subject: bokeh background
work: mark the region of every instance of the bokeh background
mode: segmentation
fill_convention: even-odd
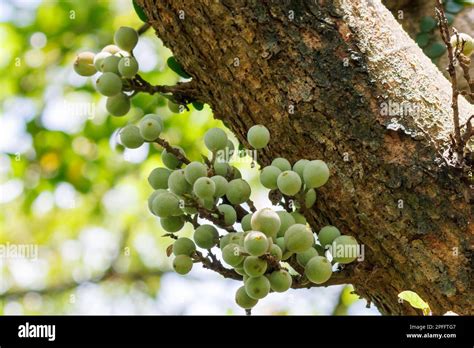
[[[139,28],[143,24],[134,11],[131,0],[97,1],[62,1],[2,0],[0,7],[0,245],[38,245],[38,258],[0,257],[0,314],[245,314],[234,302],[234,293],[241,284],[196,266],[188,276],[174,274],[165,251],[171,240],[165,237],[157,219],[148,212],[146,200],[151,191],[147,181],[148,172],[161,164],[160,149],[146,144],[135,150],[125,149],[116,142],[117,129],[147,113],[159,113],[165,120],[164,138],[183,147],[190,158],[197,160],[205,152],[201,137],[208,128],[223,125],[212,118],[212,110],[207,106],[201,111],[192,110],[173,115],[162,97],[140,94],[134,98],[131,112],[125,118],[110,117],[105,110],[105,98],[94,92],[94,78],[81,77],[74,73],[72,65],[76,53],[82,51],[99,52],[106,44],[111,44],[114,30],[123,25]],[[351,285],[305,290],[291,290],[283,294],[271,294],[254,308],[253,314],[379,314],[376,308],[366,308],[366,303],[351,293]],[[173,53],[149,30],[141,38],[134,52],[140,64],[141,75],[154,84],[175,84],[180,78],[166,66],[166,59]],[[267,191],[259,184],[256,170],[250,167],[250,159],[243,158],[235,164],[254,188],[252,197],[259,209],[269,204],[266,198]],[[181,235],[190,236],[193,231],[188,223]]]

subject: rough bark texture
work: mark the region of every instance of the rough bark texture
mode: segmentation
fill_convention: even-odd
[[[405,289],[415,291],[430,304],[433,313],[440,314],[450,310],[460,314],[473,314],[472,269],[472,206],[466,200],[467,188],[459,173],[443,164],[439,154],[447,145],[452,126],[449,103],[450,86],[439,71],[408,36],[379,0],[302,1],[228,1],[141,0],[153,28],[193,78],[200,91],[201,99],[212,106],[215,117],[223,120],[244,145],[247,128],[259,123],[266,125],[272,133],[271,143],[258,159],[261,164],[268,164],[272,157],[282,156],[294,161],[300,158],[323,159],[329,163],[332,176],[328,184],[320,190],[316,207],[306,214],[315,230],[327,223],[335,224],[346,234],[352,235],[365,245],[365,261],[355,264],[356,279],[354,283],[357,293],[372,302],[385,314],[421,314],[405,303],[398,303],[397,294]],[[382,112],[384,103],[408,103],[417,110],[387,117]],[[474,110],[463,99],[460,104],[462,123]]]

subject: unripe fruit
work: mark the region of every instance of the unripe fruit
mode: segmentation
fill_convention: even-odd
[[[247,256],[244,261],[243,263],[243,267],[246,274],[250,277],[257,277],[263,275],[267,269],[268,266],[266,261],[257,257],[258,256]]]
[[[307,223],[306,218],[301,214],[295,211],[295,212],[290,213],[294,219],[297,224],[301,224],[306,225]]]
[[[332,274],[332,268],[331,264],[328,259],[322,256],[315,256],[310,259],[307,263],[305,267],[305,274],[308,279],[312,282],[316,284],[320,284],[324,283],[329,280]]]
[[[213,197],[216,189],[214,181],[207,177],[202,177],[198,179],[194,182],[193,188],[194,194],[198,197],[202,199],[211,198]]]
[[[122,58],[121,58],[118,64],[118,70],[121,76],[125,78],[132,78],[137,74],[139,67],[137,60],[133,57],[124,57]]]
[[[130,106],[131,106],[129,97],[123,93],[118,93],[118,94],[107,98],[106,104],[106,108],[109,113],[114,116],[123,116],[128,113],[129,109],[130,111]]]
[[[253,214],[251,213],[249,213],[244,216],[241,221],[241,226],[243,231],[249,231],[252,229],[251,224],[251,219]]]
[[[140,134],[138,127],[137,127],[133,125],[127,125],[119,132],[120,141],[125,148],[134,149],[140,147],[144,142],[144,141]]]
[[[105,73],[106,72],[110,72],[119,75],[118,64],[119,64],[120,58],[114,55],[110,55],[112,56],[109,56],[104,59],[103,60],[101,64],[101,71]]]
[[[182,229],[185,223],[184,217],[180,216],[169,216],[171,217],[160,218],[160,223],[163,229],[168,232],[172,233],[177,232]]]
[[[175,103],[170,100],[168,100],[167,104],[170,111],[174,113],[179,113],[183,110],[180,109],[180,105],[179,105]]]
[[[155,191],[149,196],[148,201],[148,207],[150,211],[153,215],[156,215],[153,210],[152,204],[154,199],[160,194],[168,191],[165,190],[163,189],[158,189]]]
[[[160,125],[162,130],[164,129],[164,124],[163,119],[159,116],[155,114],[147,114],[142,117],[142,120],[149,118],[151,118],[157,121]]]
[[[310,248],[314,242],[314,238],[313,234],[309,228],[304,225],[300,224],[295,224],[289,228],[285,233],[285,240],[286,250],[298,253],[303,252]]]
[[[329,226],[327,226],[323,227],[319,232],[318,237],[319,243],[324,247],[328,246],[326,245],[331,245],[336,238],[338,238],[341,234],[339,230],[336,227],[327,225]]]
[[[297,253],[296,258],[297,262],[303,267],[306,266],[307,262],[312,258],[319,255],[316,249],[312,247],[301,253]]]
[[[277,181],[278,189],[284,194],[288,196],[293,196],[297,194],[300,190],[302,185],[301,179],[297,173],[289,170],[281,173],[278,177]]]
[[[312,207],[315,204],[317,195],[316,196],[316,191],[313,189],[309,189],[305,194],[305,207],[308,208]]]
[[[267,166],[261,171],[260,176],[260,181],[263,186],[269,189],[276,189],[277,187],[277,180],[278,176],[283,172],[280,169],[274,166]]]
[[[159,189],[167,189],[168,187],[168,179],[171,173],[170,169],[160,167],[152,170],[148,177],[148,181],[151,187],[156,190]]]
[[[219,175],[216,175],[210,178],[213,180],[215,184],[215,190],[214,197],[219,198],[225,195],[227,191],[228,186],[228,182],[224,177]]]
[[[220,150],[224,149],[227,145],[227,143],[228,139],[226,134],[222,129],[218,128],[211,128],[205,133],[204,140],[206,146],[209,150],[214,152]]]
[[[250,186],[245,180],[241,179],[234,179],[229,182],[227,189],[226,196],[230,203],[234,205],[241,204],[245,202],[250,198],[251,190]]]
[[[280,169],[283,173],[283,171],[291,170],[291,165],[289,161],[287,159],[283,158],[276,158],[272,161],[271,165],[276,167]]]
[[[235,301],[237,305],[244,309],[250,309],[254,307],[258,302],[259,301],[250,297],[249,297],[245,289],[245,286],[241,286],[237,291],[235,297]]]
[[[230,170],[232,174],[232,179],[241,179],[242,177],[240,170],[236,167],[235,166],[231,166]]]
[[[284,239],[284,237],[278,237],[275,242],[277,246],[279,246],[283,254],[284,253],[288,250],[286,250],[286,245]]]
[[[191,186],[185,179],[184,169],[174,170],[169,176],[168,179],[168,186],[171,192],[181,196],[183,194],[191,192],[192,187]]]
[[[257,277],[252,277],[247,279],[245,283],[245,289],[249,297],[256,299],[261,299],[268,295],[268,294],[270,290],[270,283],[268,279],[264,276],[261,276]]]
[[[292,215],[289,213],[285,211],[278,211],[276,212],[280,219],[281,224],[277,234],[277,237],[284,237],[284,235],[286,231],[290,226],[295,224],[296,222]]]
[[[233,267],[235,267],[242,263],[245,257],[244,255],[241,255],[240,248],[238,244],[230,243],[225,246],[222,250],[222,257],[225,262],[229,265]]]
[[[455,48],[457,47],[460,51],[462,47],[462,52],[465,56],[469,57],[474,51],[474,39],[470,36],[468,34],[462,33],[458,33],[459,38],[459,42],[457,39],[456,35],[451,36],[451,45]],[[464,45],[463,47],[463,43],[464,41]]]
[[[254,256],[260,256],[266,253],[269,248],[269,242],[265,234],[261,232],[257,231],[252,231],[244,238],[244,247],[247,253]]]
[[[251,221],[251,225],[253,230],[262,232],[270,238],[276,238],[276,237],[281,225],[280,219],[277,213],[270,208],[266,208],[259,210],[252,215]]]
[[[94,65],[94,53],[90,52],[82,52],[77,55],[77,56],[74,62],[73,67],[76,73],[82,76],[90,76],[94,75],[97,71]]]
[[[139,124],[140,133],[144,139],[148,141],[152,141],[156,140],[159,136],[162,130],[160,122],[156,119],[151,117],[145,117],[143,118],[142,118]]]
[[[121,92],[122,86],[122,82],[119,76],[111,72],[105,72],[97,79],[96,84],[97,89],[102,95],[107,96],[113,96]]]
[[[182,237],[177,239],[176,239],[173,244],[173,254],[177,256],[178,255],[184,255],[191,256],[196,250],[196,246],[194,242],[190,239],[186,237]]]
[[[269,252],[271,256],[272,256],[278,261],[280,261],[282,258],[283,253],[281,248],[276,244],[272,244]]]
[[[248,276],[245,272],[243,268],[243,266],[241,267],[236,267],[234,268],[235,272],[243,276],[244,277],[248,277]],[[245,282],[245,279],[244,280]]]
[[[102,71],[102,63],[104,59],[112,55],[111,53],[102,51],[95,55],[93,63],[97,71]]]
[[[168,168],[173,170],[177,168],[182,162],[172,153],[170,153],[165,149],[164,148],[161,155],[161,159],[164,165]],[[184,157],[185,153],[183,149],[177,146],[173,146],[173,148],[178,150]]]
[[[204,249],[210,249],[216,245],[219,239],[219,235],[217,230],[213,225],[205,224],[198,227],[194,232],[193,238],[196,244],[200,247]]]
[[[174,258],[173,263],[173,268],[175,272],[179,274],[184,275],[190,272],[193,266],[193,262],[191,258],[189,256],[185,255],[179,255]]]
[[[310,162],[309,160],[303,159],[299,159],[293,166],[293,171],[297,173],[300,177],[302,180],[303,178],[303,172],[306,165],[306,164]]]
[[[329,169],[326,163],[320,160],[313,160],[306,164],[303,172],[303,176],[304,182],[308,188],[317,188],[322,186],[328,181],[330,173],[329,174]]]
[[[118,46],[110,44],[106,46],[100,51],[109,53],[113,55],[118,53],[120,52],[120,48]]]
[[[271,273],[268,277],[270,284],[271,289],[276,292],[284,292],[288,290],[291,286],[292,284],[292,279],[291,275],[285,270],[281,269]]]
[[[138,34],[136,30],[132,28],[128,27],[120,27],[115,33],[114,37],[114,41],[116,45],[120,47],[122,49],[129,52],[135,47],[138,41]]]
[[[200,162],[195,161],[190,163],[189,163],[184,170],[186,179],[192,186],[198,178],[205,177],[207,176],[207,168],[204,164]]]
[[[359,246],[357,241],[354,237],[342,235],[338,237],[332,242],[331,247],[331,252],[334,261],[342,264],[346,264],[351,262],[355,260],[359,255]]]
[[[268,143],[270,139],[270,134],[268,130],[265,126],[261,125],[255,125],[250,128],[247,134],[247,139],[250,145],[255,149],[261,149],[267,146]]]
[[[221,250],[227,245],[232,243],[235,244],[240,245],[240,243],[243,238],[243,232],[233,232],[225,235],[221,238],[219,243],[219,247]]]
[[[221,175],[219,176],[227,177],[228,174],[231,169],[230,165],[227,163],[224,162],[220,163],[218,162],[214,164],[214,171],[216,175]]]
[[[169,192],[165,192],[160,194],[153,200],[152,205],[152,209],[155,215],[162,217],[166,217],[180,215],[181,212],[179,198],[174,194]]]
[[[217,207],[218,211],[224,215],[224,222],[226,226],[230,226],[234,224],[235,223],[237,219],[237,215],[235,209],[231,206],[226,204],[222,204]]]
[[[201,206],[208,210],[213,210],[216,200],[212,197],[207,197],[203,199],[198,197],[198,202],[200,205]]]

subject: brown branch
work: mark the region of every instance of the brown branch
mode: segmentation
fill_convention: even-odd
[[[137,32],[139,36],[145,33],[151,26],[149,23],[144,23],[137,31]]]
[[[203,267],[214,271],[220,274],[225,278],[227,278],[237,280],[241,280],[244,278],[232,269],[228,269],[223,266],[221,262],[216,259],[212,260],[207,257],[204,257],[201,252],[197,251],[196,251],[194,255],[194,259],[197,261],[202,263]]]
[[[177,149],[173,147],[165,140],[161,138],[156,138],[155,142],[164,148],[168,153],[172,153],[179,161],[185,164],[189,164],[191,161]]]

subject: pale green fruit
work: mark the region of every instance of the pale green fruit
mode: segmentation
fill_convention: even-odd
[[[289,170],[283,172],[278,176],[277,183],[278,189],[284,194],[288,196],[293,196],[297,194],[300,190],[302,185],[301,179],[297,173]]]
[[[227,163],[223,162],[221,163],[215,163],[214,166],[214,171],[216,175],[221,175],[219,176],[227,177],[231,169],[230,165]]]
[[[212,179],[210,180],[214,181],[215,185],[215,190],[214,197],[219,198],[225,195],[227,191],[228,186],[228,182],[224,177],[219,175],[216,175],[210,178]]]
[[[159,136],[162,130],[161,124],[160,123],[157,119],[150,117],[146,117],[142,118],[139,124],[140,133],[144,139],[148,141],[152,141],[156,140]]]
[[[305,194],[305,204],[306,208],[310,208],[311,207],[315,204],[317,195],[316,196],[316,191],[313,189],[309,189]]]
[[[227,245],[231,243],[235,244],[240,245],[240,243],[243,238],[243,232],[233,232],[225,235],[221,238],[219,243],[219,247],[221,250]]]
[[[275,242],[277,246],[281,249],[282,253],[284,253],[288,250],[286,250],[286,245],[284,239],[284,237],[278,237]]]
[[[332,268],[331,264],[328,259],[322,256],[315,256],[310,259],[307,263],[305,267],[305,274],[308,279],[312,282],[316,284],[322,284],[329,280],[332,274]]]
[[[181,211],[180,206],[180,202],[178,198],[175,194],[169,192],[165,192],[160,194],[153,200],[152,205],[152,210],[154,214],[160,217],[164,217],[175,216],[180,215]]]
[[[195,161],[189,163],[184,170],[186,179],[192,186],[198,178],[205,177],[207,176],[207,168],[203,163]]]
[[[328,246],[326,245],[331,245],[336,238],[338,238],[341,234],[339,230],[336,227],[327,225],[329,226],[327,226],[323,227],[319,232],[318,237],[319,243],[324,247]]]
[[[104,59],[112,55],[112,54],[108,52],[102,51],[95,55],[93,63],[97,71],[102,71],[102,67],[101,66]]]
[[[105,72],[97,79],[96,84],[97,89],[102,95],[110,97],[115,95],[121,92],[122,86],[122,82],[119,76],[111,72]]]
[[[112,45],[110,45],[105,46],[102,50],[102,52],[106,52],[112,54],[112,55],[116,54],[120,52],[120,48],[118,46],[110,44]]]
[[[281,269],[271,273],[268,277],[270,284],[271,289],[276,292],[284,292],[288,290],[291,286],[292,284],[292,279],[291,275],[285,270]]]
[[[158,195],[162,193],[167,192],[166,190],[162,189],[157,189],[156,191],[152,191],[154,192],[149,196],[148,201],[148,207],[151,213],[155,215],[156,215],[153,210],[152,205],[153,201]]]
[[[211,198],[214,196],[216,188],[214,181],[207,177],[203,177],[199,178],[195,181],[193,186],[193,190],[196,196],[202,199]]]
[[[190,184],[186,181],[184,171],[183,169],[173,171],[169,176],[168,181],[168,186],[171,192],[172,192],[178,195],[183,195],[186,193],[190,193],[192,188]]]
[[[162,130],[164,129],[164,124],[163,119],[159,116],[155,114],[147,114],[142,117],[142,120],[149,118],[151,118],[157,121],[160,125]]]
[[[173,254],[177,256],[178,255],[184,255],[191,256],[196,250],[196,246],[194,242],[190,239],[186,237],[181,237],[177,239],[176,239],[173,244]]]
[[[231,206],[226,204],[222,204],[217,207],[218,211],[224,215],[224,221],[226,226],[230,226],[234,224],[235,223],[237,219],[237,215],[235,209]]]
[[[263,232],[267,237],[272,238],[276,238],[281,225],[280,219],[277,213],[270,208],[264,208],[259,210],[252,215],[251,221],[251,225],[253,230]]]
[[[123,116],[127,114],[130,109],[130,105],[131,106],[129,97],[123,93],[118,93],[118,94],[107,98],[106,104],[106,108],[109,113],[114,116]]]
[[[152,170],[148,177],[148,181],[151,187],[156,190],[159,189],[167,189],[168,187],[168,179],[171,173],[170,169],[160,167]]]
[[[169,153],[166,149],[164,149],[161,155],[161,159],[164,165],[168,168],[173,170],[177,168],[178,166],[182,164],[182,163],[173,153]],[[173,148],[177,150],[184,156],[185,154],[184,150],[178,146],[173,146]]]
[[[95,57],[94,53],[90,52],[82,52],[77,55],[73,65],[73,67],[76,73],[82,76],[90,76],[94,75],[97,71],[94,65],[94,57]]]
[[[317,256],[319,255],[316,249],[312,247],[301,253],[297,253],[296,258],[297,262],[303,267],[306,266],[307,263],[312,257]]]
[[[144,142],[144,141],[140,134],[138,127],[137,127],[133,125],[127,125],[119,132],[120,142],[127,148],[134,149],[140,147]]]
[[[247,256],[244,261],[243,266],[245,273],[250,277],[257,277],[263,275],[267,269],[268,266],[266,261],[257,257],[258,256]]]
[[[249,231],[252,229],[251,224],[251,219],[253,214],[251,213],[249,213],[244,216],[241,221],[241,226],[243,231]]]
[[[282,260],[284,261],[287,260],[294,255],[294,252],[289,251],[285,251],[282,256]]]
[[[247,134],[247,139],[250,145],[255,149],[261,149],[267,146],[268,143],[270,139],[270,134],[268,130],[265,126],[261,125],[255,125],[250,128]]]
[[[125,78],[132,78],[137,74],[139,67],[137,60],[133,57],[124,57],[122,58],[121,58],[118,64],[118,70],[121,76]]]
[[[163,229],[168,232],[172,233],[177,232],[182,229],[185,223],[183,216],[169,216],[171,217],[160,218],[160,223]]]
[[[289,161],[287,159],[283,158],[276,158],[272,161],[271,165],[276,167],[283,171],[291,170],[291,165]]]
[[[240,265],[243,261],[245,257],[241,252],[240,246],[238,244],[230,243],[225,246],[222,250],[222,257],[225,262],[229,265],[233,267]]]
[[[280,169],[274,166],[267,166],[261,171],[260,176],[260,181],[263,186],[269,189],[275,189],[279,186],[277,186],[277,181],[278,177],[282,172]]]
[[[114,40],[115,44],[123,50],[129,52],[134,49],[138,41],[138,34],[136,30],[132,28],[128,27],[121,27],[115,32],[114,36]]]
[[[306,164],[310,162],[309,160],[303,159],[299,159],[293,166],[293,171],[297,173],[300,177],[302,180],[303,178],[303,172],[306,165]]]
[[[235,179],[241,179],[242,177],[242,175],[240,171],[237,167],[233,166],[232,166],[230,170],[232,173],[232,178]]]
[[[359,255],[359,245],[357,241],[354,237],[342,235],[338,237],[332,242],[331,247],[331,252],[334,261],[343,264],[347,264],[355,260]]]
[[[208,210],[213,210],[214,206],[216,202],[214,198],[212,197],[207,197],[203,199],[202,198],[198,198],[198,202],[200,205],[201,206]]]
[[[293,212],[291,213],[290,213],[294,219],[296,223],[301,224],[302,224],[306,225],[307,223],[306,218],[301,214],[297,212]]]
[[[227,189],[226,196],[230,203],[234,205],[238,205],[248,201],[251,193],[251,189],[249,185],[245,180],[241,179],[234,179],[229,182]]]
[[[451,36],[451,45],[455,48],[457,47],[460,51],[462,47],[462,52],[465,56],[469,57],[474,51],[474,39],[470,36],[468,34],[462,33],[458,33],[459,38],[459,42],[457,39],[456,35]],[[463,43],[464,41],[464,45],[463,47]]]
[[[206,249],[210,249],[216,245],[219,240],[219,235],[217,229],[211,225],[205,224],[198,227],[194,232],[193,238],[196,244],[200,247]]]
[[[285,233],[285,241],[286,249],[293,252],[300,253],[305,251],[311,247],[314,242],[314,238],[313,234],[309,228],[305,225],[299,224],[295,224],[290,227]]]
[[[256,256],[260,256],[266,253],[269,248],[269,242],[265,234],[261,232],[255,231],[250,231],[246,236],[244,240],[244,245],[245,251],[251,255]]]
[[[111,55],[102,60],[101,67],[101,71],[105,73],[106,72],[110,72],[119,75],[118,65],[120,60],[120,58],[114,55]]]
[[[244,277],[248,277],[248,276],[245,272],[243,268],[243,265],[242,267],[238,267],[234,268],[235,272]]]
[[[241,286],[237,291],[235,297],[235,301],[237,305],[244,309],[250,309],[254,307],[258,302],[259,301],[250,297],[249,297],[245,289],[245,286]]]
[[[278,211],[275,213],[277,213],[280,219],[281,224],[277,234],[277,237],[284,237],[284,235],[286,231],[290,226],[295,224],[296,222],[292,215],[289,213],[285,211]]]
[[[173,263],[173,268],[175,272],[179,274],[184,275],[190,272],[193,266],[193,262],[191,258],[189,256],[185,255],[178,255],[174,258]]]
[[[269,252],[271,256],[272,256],[278,261],[280,261],[282,258],[283,253],[281,248],[276,244],[272,244]]]
[[[261,276],[257,277],[252,277],[248,278],[245,282],[245,289],[249,297],[256,299],[261,299],[268,295],[268,294],[270,290],[270,283],[268,279],[264,276]]]
[[[222,129],[218,128],[211,128],[205,133],[204,140],[206,146],[209,150],[214,152],[220,150],[224,149],[227,145],[227,143],[228,139],[226,134]]]
[[[328,181],[330,173],[328,167],[326,163],[320,160],[313,160],[306,164],[303,173],[303,177],[305,185],[309,188],[317,188],[322,186]]]

